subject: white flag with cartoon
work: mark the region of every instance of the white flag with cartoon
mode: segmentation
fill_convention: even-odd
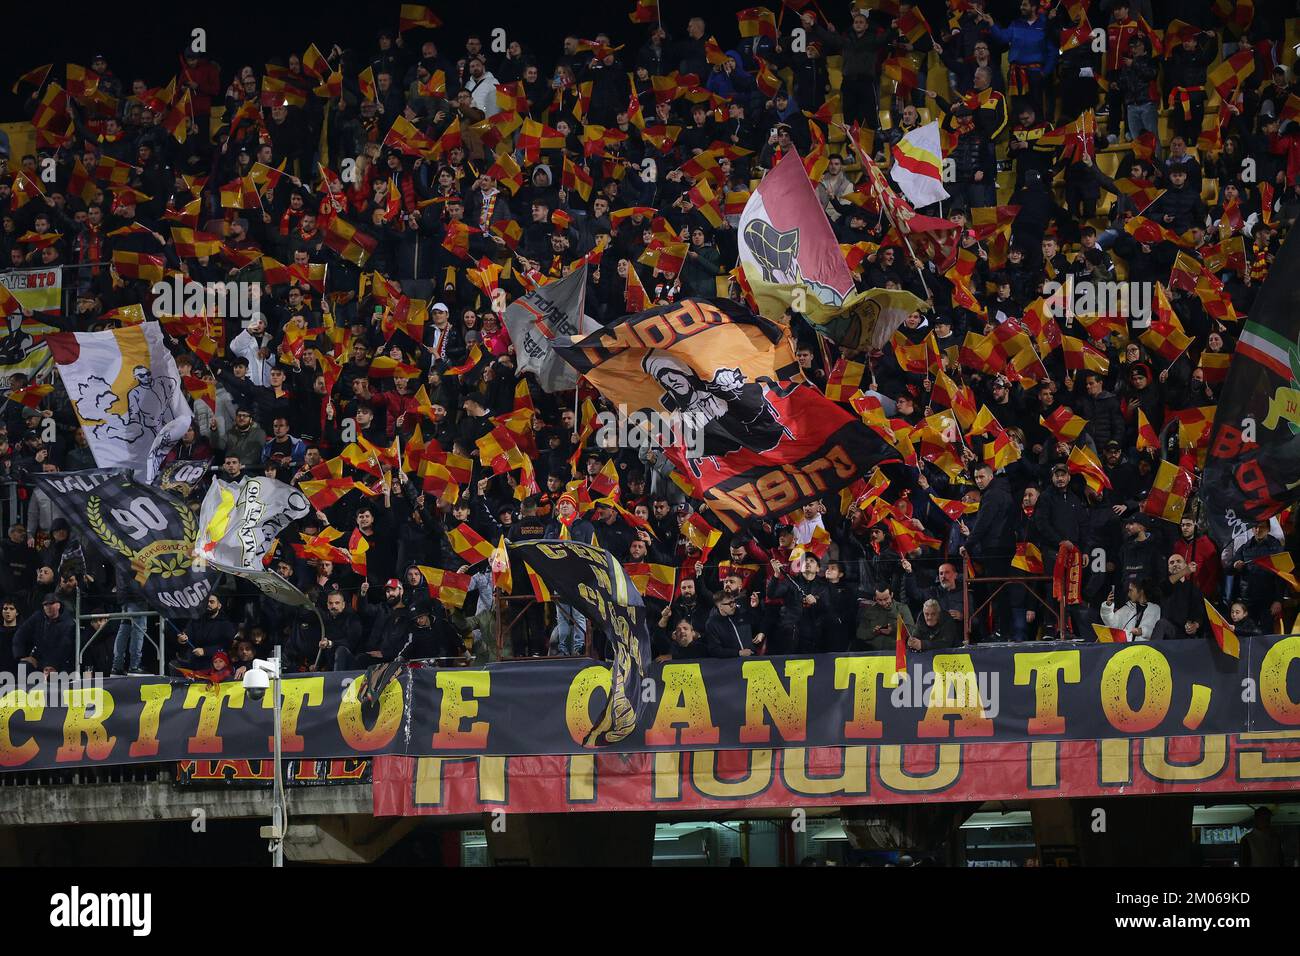
[[[191,426],[192,413],[173,357],[165,346],[158,322],[145,323],[101,332],[60,333],[47,336],[46,340],[96,463],[100,468],[131,468],[137,479],[151,484],[159,473],[162,460]]]

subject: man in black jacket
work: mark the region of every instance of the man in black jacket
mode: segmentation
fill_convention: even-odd
[[[1015,526],[1015,506],[1009,483],[1005,477],[995,477],[992,466],[983,463],[974,471],[974,480],[981,493],[979,508],[970,524],[970,533],[966,543],[960,550],[961,555],[976,561],[978,577],[1004,577],[1009,574],[1011,557],[1014,552]],[[989,630],[996,639],[1007,624],[1008,590],[1004,588],[993,598],[993,617]],[[994,586],[981,589],[982,595],[976,606],[984,603]],[[972,625],[983,624],[977,620]]]
[[[232,622],[222,618],[223,604],[217,594],[210,594],[207,600],[206,611],[204,615],[186,624],[178,635],[179,649],[176,662],[179,666],[205,669],[210,666],[213,654],[219,651],[229,651],[238,627]]]
[[[825,582],[817,577],[821,564],[815,555],[804,555],[798,577],[786,575],[779,560],[772,559],[773,577],[769,583],[767,596],[782,601],[777,637],[769,649],[772,654],[817,653],[833,618],[831,595]]]
[[[405,645],[409,630],[409,611],[404,602],[404,588],[400,581],[394,578],[386,582],[384,590],[384,603],[380,606],[375,618],[369,640],[362,643],[357,654],[349,653],[341,648],[336,656],[336,670],[352,670],[363,669],[386,660],[392,660],[395,655],[389,656],[389,650],[399,651]]]
[[[56,671],[71,672],[75,665],[75,650],[74,625],[71,616],[63,613],[63,600],[55,593],[50,593],[44,598],[41,609],[33,613],[18,629],[13,642],[14,656],[31,667],[47,672]]]
[[[1107,442],[1113,440],[1124,443],[1125,427],[1118,398],[1112,393],[1105,390],[1103,376],[1089,372],[1084,377],[1084,395],[1075,401],[1075,411],[1089,422],[1086,430],[1098,448],[1104,447]]]
[[[1060,463],[1053,466],[1051,473],[1051,486],[1040,495],[1032,520],[1041,545],[1044,570],[1050,574],[1054,568],[1057,554],[1062,545],[1068,543],[1081,548],[1087,514],[1085,504],[1070,488],[1071,477],[1067,465]]]
[[[1166,555],[1169,551],[1150,531],[1146,517],[1138,511],[1134,511],[1124,518],[1124,531],[1125,539],[1120,552],[1120,570],[1117,593],[1126,594],[1129,584],[1145,580],[1156,581],[1162,577],[1166,569]]]
[[[710,656],[705,640],[689,619],[684,618],[679,620],[671,635],[671,657],[672,661],[703,659]]]
[[[338,651],[345,647],[351,655],[358,652],[362,634],[361,626],[356,614],[347,609],[344,596],[339,590],[329,594],[326,600],[326,613],[323,619],[324,633],[311,657],[319,655],[312,669],[322,671],[338,669]]]
[[[875,129],[880,125],[876,99],[879,85],[878,72],[879,53],[886,42],[885,31],[872,28],[866,10],[853,10],[850,30],[843,35],[815,25],[810,32],[829,52],[841,54],[842,60],[842,73],[841,88],[844,120],[847,125],[857,121],[863,127]]]
[[[705,635],[709,656],[720,658],[753,656],[763,640],[763,633],[754,634],[752,626],[747,617],[738,612],[737,597],[724,590],[715,595],[715,607],[706,624]]]

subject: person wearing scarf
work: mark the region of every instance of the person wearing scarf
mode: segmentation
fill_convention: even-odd
[[[546,538],[576,541],[587,544],[592,544],[594,529],[590,522],[580,517],[576,496],[566,492],[559,497],[554,512],[555,518],[547,524]],[[550,638],[556,645],[556,653],[561,656],[580,655],[584,652],[588,627],[585,616],[571,605],[556,603],[556,623]]]

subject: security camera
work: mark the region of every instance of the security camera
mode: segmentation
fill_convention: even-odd
[[[278,667],[274,661],[259,660],[254,661],[251,667],[246,670],[242,682],[243,688],[250,698],[256,701],[262,699],[270,684],[270,679],[279,677]]]
[[[260,701],[269,687],[269,679],[267,674],[259,669],[251,668],[246,670],[242,680],[243,687],[247,695],[254,701]]]

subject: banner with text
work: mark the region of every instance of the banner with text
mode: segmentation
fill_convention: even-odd
[[[636,690],[645,704],[643,717],[628,735],[598,752],[766,749],[770,748],[1198,736],[1300,730],[1300,636],[1250,639],[1240,660],[1223,655],[1207,641],[982,648],[915,657],[906,678],[895,674],[893,655],[829,655],[678,662],[653,666]],[[386,685],[373,704],[357,693],[360,674],[306,675],[285,680],[282,731],[285,756],[300,759],[373,756],[591,754],[583,744],[605,711],[611,678],[609,665],[565,659],[466,668],[409,667]],[[271,694],[254,701],[238,682],[176,684],[154,678],[122,678],[56,695],[31,685],[42,677],[32,674],[28,687],[0,693],[0,769],[31,769],[203,758],[258,759],[270,754]]]

